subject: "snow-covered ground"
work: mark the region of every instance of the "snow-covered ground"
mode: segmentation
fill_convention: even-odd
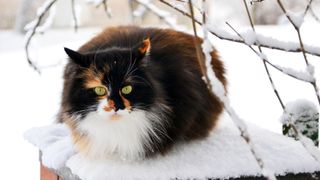
[[[0,102],[2,122],[0,129],[0,139],[2,143],[0,156],[1,162],[0,164],[2,179],[39,179],[38,150],[23,139],[23,132],[32,127],[46,125],[54,121],[59,105],[62,83],[62,76],[63,64],[67,61],[63,50],[64,46],[75,49],[90,38],[100,31],[100,29],[80,29],[78,33],[74,33],[72,29],[63,30],[51,30],[42,36],[38,36],[33,42],[32,57],[37,60],[40,66],[53,65],[62,62],[58,65],[43,69],[41,75],[32,70],[26,62],[23,47],[24,38],[11,32],[5,31],[0,31],[0,57],[1,61],[0,72],[1,91],[0,96]],[[276,132],[281,134],[281,125],[279,121],[282,111],[270,85],[261,60],[247,47],[241,44],[223,41],[213,38],[214,45],[220,52],[221,57],[225,63],[228,74],[229,84],[229,95],[231,104],[243,120],[249,121],[263,128]],[[293,79],[270,68],[273,77],[280,94],[285,103],[298,99],[307,99],[317,104],[315,94],[311,85]],[[289,53],[265,49],[264,52],[273,63],[299,70],[305,70],[305,64],[301,53]],[[293,28],[289,24],[280,26],[272,26],[258,27],[257,32],[282,40],[297,41],[297,36]],[[302,34],[305,44],[319,46],[320,38],[317,34],[320,29],[320,24],[309,22],[302,25]],[[307,56],[315,67],[315,76],[320,84],[320,57]]]

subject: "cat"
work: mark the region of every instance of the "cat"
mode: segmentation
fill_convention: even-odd
[[[60,112],[59,117],[60,122],[66,123],[71,130],[74,144],[78,151],[91,158],[113,158],[134,160],[147,158],[159,154],[165,155],[176,143],[205,138],[215,126],[218,119],[223,110],[223,105],[215,95],[209,91],[204,81],[197,58],[194,42],[194,36],[181,32],[169,29],[143,28],[132,26],[109,27],[85,44],[77,51],[65,48],[66,53],[70,59],[65,68],[64,77],[64,85]],[[220,61],[216,49],[212,53],[212,66],[217,77],[226,88],[227,84],[223,62]],[[198,37],[198,43],[203,41]]]

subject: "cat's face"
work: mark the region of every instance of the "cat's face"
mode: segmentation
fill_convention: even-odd
[[[75,78],[71,83],[68,97],[69,107],[68,114],[75,118],[74,122],[76,130],[86,136],[80,140],[85,142],[77,142],[81,144],[86,144],[85,146],[81,145],[80,149],[91,155],[98,157],[104,157],[115,152],[123,158],[139,156],[143,156],[146,148],[150,147],[151,139],[157,139],[155,131],[161,126],[162,117],[158,117],[157,113],[153,113],[157,97],[157,92],[152,81],[148,77],[144,70],[145,63],[149,60],[147,54],[150,48],[150,44],[149,40],[145,40],[138,48],[128,49],[123,49],[115,48],[106,50],[102,52],[97,52],[86,54],[81,54],[66,48],[66,52],[70,58],[78,67]],[[157,110],[160,105],[157,103]]]

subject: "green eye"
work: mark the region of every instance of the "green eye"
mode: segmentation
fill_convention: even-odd
[[[130,85],[126,85],[128,86],[124,86],[121,90],[122,93],[125,94],[130,94],[132,91],[132,86]]]
[[[102,86],[97,86],[99,87],[95,87],[94,90],[97,95],[102,96],[106,94],[106,88]]]

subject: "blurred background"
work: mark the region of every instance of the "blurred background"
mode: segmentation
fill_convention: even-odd
[[[107,14],[103,5],[98,5],[102,0],[74,0],[74,10],[79,28],[75,31],[73,27],[72,0],[58,0],[46,16],[47,21],[42,21],[43,29],[34,36],[30,45],[30,56],[35,65],[41,70],[41,75],[30,67],[27,61],[25,52],[26,34],[26,25],[33,21],[40,12],[39,8],[46,1],[42,0],[0,0],[0,80],[1,84],[0,93],[1,120],[0,133],[0,142],[2,143],[0,151],[0,166],[2,179],[39,179],[39,171],[38,150],[23,139],[23,134],[28,128],[47,125],[54,122],[56,113],[58,112],[62,87],[62,78],[63,68],[67,61],[62,47],[76,49],[99,32],[105,27],[121,25],[130,25],[168,27],[166,23],[153,12],[143,9],[137,1],[123,0],[107,0]],[[282,133],[282,126],[279,120],[282,110],[270,84],[262,63],[259,57],[243,44],[222,40],[213,36],[209,38],[220,53],[221,58],[225,63],[229,85],[229,97],[232,105],[240,116],[246,121],[267,129],[276,133]],[[298,42],[298,37],[294,29],[286,19],[275,0],[265,0],[260,2],[248,4],[258,33],[286,42]],[[233,25],[241,32],[250,28],[248,18],[242,1],[228,0],[210,0],[209,15],[209,21],[214,26],[222,29],[227,32],[233,32],[225,25],[225,21]],[[319,108],[313,87],[309,84],[295,80],[271,68],[270,70],[277,88],[282,98],[285,103],[299,99],[306,99],[312,102]],[[318,17],[320,16],[320,0],[314,0],[312,8],[306,16],[301,31],[304,43],[312,46],[319,47],[320,37],[320,25]],[[283,51],[263,49],[271,62],[300,71],[304,71],[306,67],[301,53],[290,53]],[[173,9],[156,0],[143,0],[148,4],[154,5],[174,19],[176,24],[186,31],[192,31],[191,20]],[[305,0],[282,1],[287,10],[297,13],[304,12],[309,1]],[[309,61],[315,68],[315,77],[320,79],[320,57],[308,55]],[[188,9],[183,0],[173,1],[167,0],[181,8]]]

